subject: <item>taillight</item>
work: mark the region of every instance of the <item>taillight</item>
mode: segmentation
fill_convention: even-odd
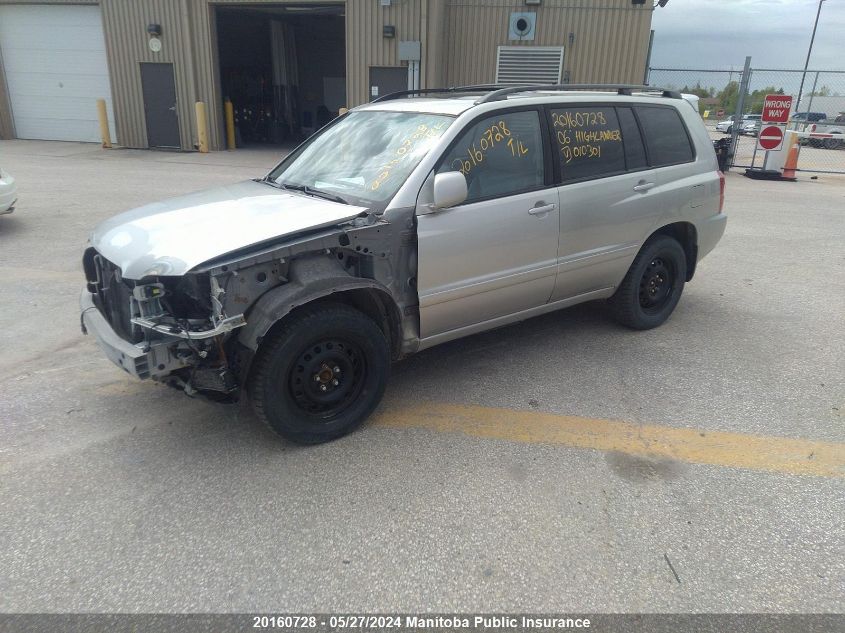
[[[722,212],[724,207],[725,193],[725,177],[724,172],[718,171],[720,183],[720,189],[719,210],[720,214]]]

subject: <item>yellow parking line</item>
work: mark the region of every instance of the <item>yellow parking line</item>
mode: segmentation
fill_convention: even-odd
[[[669,458],[686,462],[793,474],[832,477],[845,477],[845,444],[779,437],[650,425],[640,425],[627,422],[569,416],[538,412],[503,409],[466,405],[432,403],[406,408],[383,409],[373,420],[373,425],[397,428],[422,428],[442,432],[462,433],[469,436],[529,443],[538,443],[607,451],[615,451],[637,456]]]

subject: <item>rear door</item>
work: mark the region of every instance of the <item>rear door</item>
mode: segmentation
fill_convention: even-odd
[[[550,174],[550,152],[544,114],[537,108],[520,108],[486,115],[469,124],[440,161],[437,172],[460,171],[467,177],[469,194],[465,202],[453,208],[424,213],[418,216],[419,278],[418,284],[422,339],[543,305],[548,301],[554,286],[558,240],[559,215],[557,191]]]
[[[560,183],[560,243],[557,278],[552,300],[559,300],[610,287],[620,282],[640,246],[642,237],[654,223],[660,211],[654,200],[655,171],[649,167],[640,129],[632,109],[608,104],[552,106],[548,109],[557,173]]]

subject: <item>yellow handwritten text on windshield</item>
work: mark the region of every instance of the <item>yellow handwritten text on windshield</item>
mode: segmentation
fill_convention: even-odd
[[[513,158],[521,158],[529,153],[529,148],[519,139],[513,136],[504,121],[499,121],[498,124],[493,124],[481,133],[476,141],[466,148],[468,159],[458,158],[454,159],[451,167],[466,176],[477,166],[483,163],[487,153],[503,143],[510,152]]]
[[[380,171],[378,175],[371,183],[370,188],[374,191],[378,189],[385,181],[389,179],[393,168],[400,163],[410,155],[414,153],[421,141],[439,138],[446,123],[442,122],[430,127],[425,124],[420,124],[414,134],[404,139],[394,154],[394,158],[380,167]]]

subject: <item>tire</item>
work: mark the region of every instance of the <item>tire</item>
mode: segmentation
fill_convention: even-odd
[[[732,133],[732,126],[728,128],[727,129],[725,132],[726,135],[731,135]]]
[[[836,149],[840,148],[843,144],[843,140],[838,138],[828,138],[823,140],[823,147],[826,149]]]
[[[681,297],[686,277],[686,256],[682,247],[675,239],[664,235],[658,235],[652,237],[645,243],[636,257],[616,292],[608,301],[612,315],[619,323],[633,329],[642,330],[654,328],[664,323],[672,313]]]
[[[317,444],[337,439],[358,427],[376,407],[382,398],[389,374],[390,360],[389,344],[377,324],[362,313],[345,305],[332,303],[306,307],[289,317],[261,344],[248,383],[248,393],[256,414],[276,433],[285,439],[301,444]]]

